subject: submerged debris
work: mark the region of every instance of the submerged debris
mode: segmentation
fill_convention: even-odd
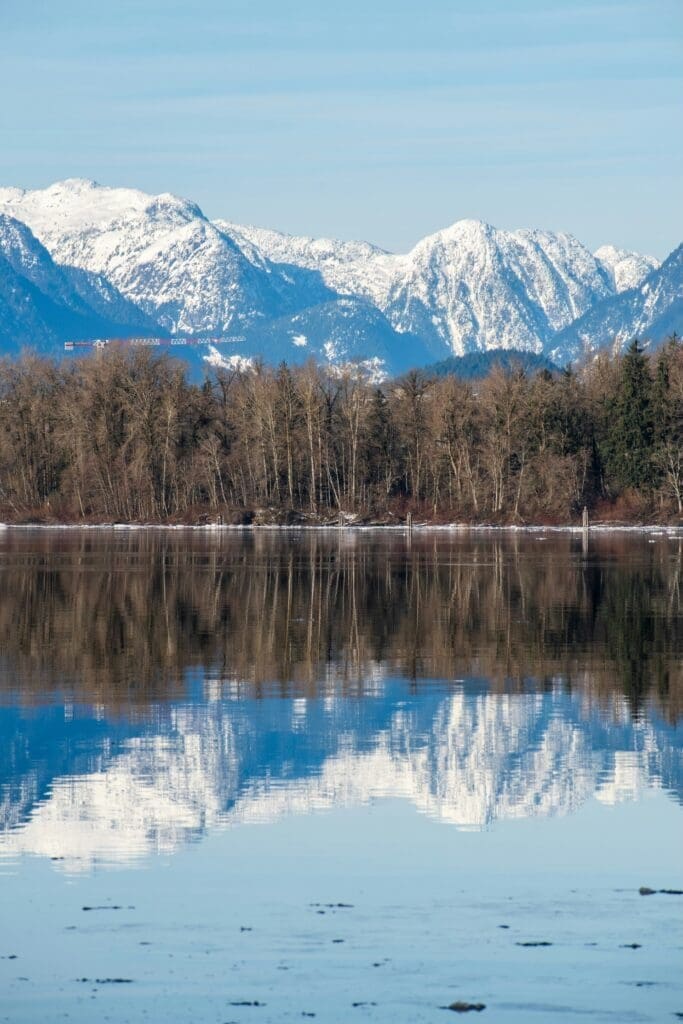
[[[314,908],[339,909],[353,909],[355,905],[348,903],[339,902],[335,903],[312,903],[308,905]]]
[[[96,985],[115,984],[132,984],[134,979],[117,977],[109,978],[99,978],[91,979],[84,977],[76,980],[80,983],[91,983]]]
[[[481,1012],[486,1008],[486,1004],[480,1003],[471,1003],[464,1001],[456,1001],[445,1007],[441,1007],[444,1009],[459,1013],[473,1012]]]
[[[93,911],[119,911],[124,909],[135,910],[134,906],[123,907],[122,905],[104,904],[106,905],[86,905],[82,907],[82,911],[86,912]]]
[[[524,947],[549,947],[553,945],[553,942],[542,940],[544,941],[519,941],[515,943],[517,946]]]

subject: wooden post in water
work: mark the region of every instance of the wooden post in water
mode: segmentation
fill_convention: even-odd
[[[584,558],[588,553],[589,524],[588,511],[586,506],[584,506],[582,516],[582,551]]]
[[[406,526],[409,533],[409,535],[412,531],[412,513],[408,511],[406,519]]]

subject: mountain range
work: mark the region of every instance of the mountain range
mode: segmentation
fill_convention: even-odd
[[[196,204],[169,194],[153,196],[131,188],[106,188],[88,180],[70,179],[36,191],[0,187],[0,351],[13,354],[26,345],[57,354],[67,339],[143,336],[221,336],[225,343],[201,351],[211,362],[229,364],[259,356],[271,362],[301,362],[312,356],[335,365],[358,359],[379,376],[472,353],[502,349],[530,352],[561,365],[609,345],[623,346],[637,335],[655,344],[683,326],[683,246],[660,264],[655,258],[604,246],[593,253],[571,235],[537,230],[502,231],[480,221],[464,220],[421,240],[409,253],[394,255],[368,243],[307,238],[206,218]]]

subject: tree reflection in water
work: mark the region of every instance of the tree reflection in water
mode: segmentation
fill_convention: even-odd
[[[57,690],[79,701],[112,709],[134,708],[183,695],[188,671],[201,670],[238,693],[300,695],[368,693],[386,673],[409,679],[416,688],[428,681],[478,677],[495,690],[547,689],[559,684],[605,703],[613,696],[625,695],[635,713],[651,698],[675,722],[683,709],[683,616],[681,600],[682,539],[615,534],[592,535],[586,550],[580,536],[570,534],[430,533],[284,532],[118,531],[6,531],[0,546],[0,689],[28,703]]]

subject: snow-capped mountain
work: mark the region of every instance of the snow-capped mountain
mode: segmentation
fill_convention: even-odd
[[[580,359],[586,352],[591,353],[608,346],[622,348],[636,337],[657,344],[676,332],[680,335],[683,327],[683,245],[681,245],[658,267],[652,270],[639,285],[600,303],[554,338],[550,358]]]
[[[47,350],[67,339],[87,338],[135,333],[151,333],[153,325],[137,306],[127,300],[105,279],[89,271],[56,265],[48,252],[24,223],[0,213],[0,342],[5,351],[16,352],[25,345]]]
[[[476,221],[462,221],[421,241],[410,254],[409,270],[392,288],[390,319],[403,328],[428,337],[430,332],[443,340],[456,355],[479,349],[497,348],[542,351],[551,336],[611,292],[591,253],[571,236],[529,231],[505,232]]]
[[[484,828],[499,820],[571,813],[593,796],[607,803],[634,798],[649,786],[683,794],[680,731],[658,719],[633,719],[624,704],[605,714],[583,707],[581,697],[557,690],[523,695],[462,692],[411,697],[405,692],[389,695],[380,679],[377,695],[362,701],[287,699],[183,702],[157,709],[155,720],[128,724],[99,717],[97,727],[86,711],[56,709],[36,728],[32,717],[0,712],[0,730],[12,774],[0,791],[0,855],[29,853],[58,858],[61,867],[79,871],[98,862],[126,862],[155,851],[168,852],[212,829],[389,798],[408,800],[421,812],[461,828]]]
[[[617,248],[611,245],[605,245],[596,250],[594,255],[599,264],[609,276],[615,293],[620,293],[638,286],[649,273],[660,266],[660,262],[653,257],[647,256]]]
[[[421,337],[435,356],[498,348],[542,351],[551,337],[594,305],[640,275],[644,276],[657,262],[653,259],[606,248],[596,257],[570,235],[536,231],[503,232],[479,221],[465,220],[422,240],[408,255],[393,255],[366,243],[352,243],[294,237],[263,229],[241,227],[221,220],[216,223],[239,244],[246,243],[270,261],[318,270],[327,285],[342,294],[363,296],[379,308],[398,332]]]
[[[271,361],[299,362],[312,356],[338,364],[349,359],[375,360],[387,372],[398,372],[455,354],[504,348],[550,354],[561,363],[575,354],[575,342],[562,340],[561,333],[620,294],[637,287],[658,268],[655,259],[605,245],[594,254],[570,235],[539,231],[502,231],[480,221],[464,220],[423,239],[407,254],[393,255],[369,243],[297,237],[266,229],[241,226],[226,220],[210,222],[195,203],[169,194],[153,196],[132,188],[111,188],[72,178],[41,190],[0,189],[0,211],[26,224],[69,278],[70,286],[101,315],[121,296],[164,333],[233,336],[227,359],[260,355]]]
[[[167,331],[190,333],[228,333],[256,317],[269,318],[280,313],[282,305],[266,271],[248,260],[234,243],[206,220],[196,204],[171,195],[151,196],[137,190],[104,188],[86,180],[72,179],[39,191],[0,190],[0,207],[25,222],[48,249],[57,263],[99,273]]]
[[[375,357],[395,371],[429,360],[418,339],[412,339],[416,355],[398,353],[410,339],[399,338],[378,309],[360,299],[340,299],[316,271],[300,265],[273,263],[245,239],[240,239],[244,252],[233,238],[208,221],[194,204],[170,195],[153,196],[131,189],[107,189],[82,180],[69,180],[38,192],[0,191],[0,208],[11,209],[35,230],[60,265],[84,273],[94,268],[163,328],[172,333],[238,336],[239,351],[232,344],[210,353],[210,359],[219,362],[258,356],[274,361],[300,362],[312,357],[334,361],[357,357]]]

